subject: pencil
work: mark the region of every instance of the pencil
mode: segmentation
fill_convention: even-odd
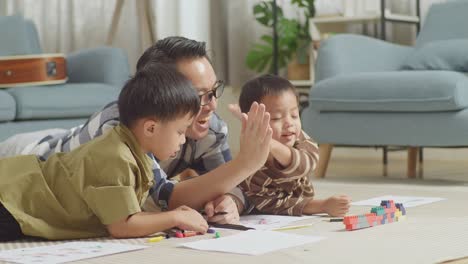
[[[289,226],[273,229],[273,231],[277,231],[292,230],[306,228],[314,225],[316,223],[310,223],[312,224],[299,225],[293,226]]]
[[[217,212],[213,215],[216,216],[220,215],[224,215],[228,214],[228,212],[220,211],[222,212]],[[206,215],[206,212],[204,211],[201,212],[202,215]]]

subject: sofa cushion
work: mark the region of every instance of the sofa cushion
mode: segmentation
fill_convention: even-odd
[[[357,111],[410,112],[453,111],[468,108],[468,77],[462,73],[445,71],[398,71],[394,72],[361,73],[350,75],[343,75],[321,81],[314,85],[310,94],[310,108],[320,111]]]
[[[467,50],[468,46],[468,39],[454,39],[450,40],[434,41],[426,44],[421,47],[414,50],[405,60],[402,66],[402,69],[417,70],[442,70],[453,71],[468,72],[468,54]]]
[[[108,103],[117,99],[120,89],[105,84],[93,83],[68,83],[68,84],[44,86],[35,86],[11,88],[7,90],[16,100],[17,111],[16,120],[37,119],[73,118],[78,117],[87,117],[104,106]]]
[[[14,119],[15,117],[16,110],[15,101],[11,95],[6,92],[2,90],[0,90],[0,122],[5,121],[10,121]]]
[[[28,43],[30,42],[27,28],[24,19],[18,15],[13,16],[0,16],[0,56],[6,56],[17,55],[30,54],[32,53],[30,44]]]

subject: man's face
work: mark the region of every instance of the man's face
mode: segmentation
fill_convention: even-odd
[[[187,78],[192,82],[192,84],[200,96],[212,90],[216,82],[216,76],[210,62],[205,58],[196,58],[194,59],[190,59],[182,60],[177,63],[177,69]],[[203,138],[208,134],[209,128],[209,121],[217,106],[217,99],[212,96],[211,102],[201,107],[200,111],[195,117],[191,126],[187,129],[186,136],[193,139],[198,140]]]

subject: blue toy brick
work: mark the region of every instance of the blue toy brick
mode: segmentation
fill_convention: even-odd
[[[386,208],[390,208],[390,204],[391,204],[389,200],[385,200],[381,201],[381,205],[380,203],[381,206]]]
[[[367,214],[352,216],[345,217],[345,219],[351,219],[352,225],[346,225],[346,230],[356,230],[395,222],[397,221],[397,215],[403,219],[405,218],[406,212],[405,208],[404,208],[403,204],[399,203],[394,203],[393,200],[381,200],[381,206],[374,207],[371,209],[371,213],[376,214],[374,215],[382,218],[383,219],[379,220],[370,216],[366,216],[372,214]],[[394,208],[396,207],[400,213],[397,214],[397,211],[388,209],[390,208]],[[385,211],[395,211],[393,212],[387,212]],[[375,220],[369,220],[373,218]]]

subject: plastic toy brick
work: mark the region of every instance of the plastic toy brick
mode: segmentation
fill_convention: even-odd
[[[343,224],[345,225],[345,230],[349,231],[371,227],[379,225],[401,221],[406,220],[406,210],[403,205],[404,204],[398,203],[395,204],[393,200],[381,200],[381,206],[373,207],[370,213],[361,215],[357,215],[345,216],[343,220]]]

